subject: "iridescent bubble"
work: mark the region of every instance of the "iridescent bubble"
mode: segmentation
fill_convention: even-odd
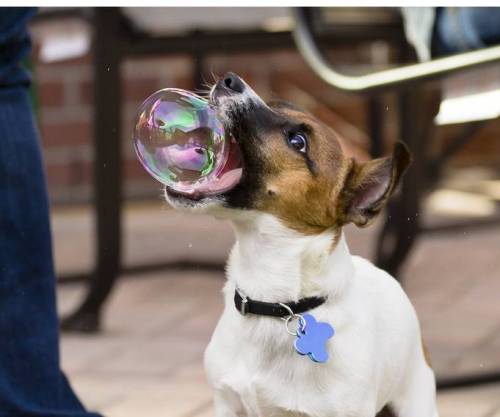
[[[137,154],[145,169],[156,179],[177,192],[190,195],[200,194],[205,195],[220,193],[236,185],[241,176],[241,161],[234,139],[225,138],[224,127],[217,117],[216,112],[206,100],[187,91],[176,89],[164,89],[155,93],[145,100],[138,112],[134,133],[134,143]]]

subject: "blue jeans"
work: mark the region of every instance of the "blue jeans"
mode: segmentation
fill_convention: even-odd
[[[0,417],[89,417],[98,415],[86,412],[74,393],[60,369],[58,323],[55,300],[55,278],[53,264],[47,195],[40,148],[28,94],[29,75],[19,64],[30,51],[30,40],[26,30],[27,21],[34,13],[34,9],[18,8],[1,8],[0,13]]]

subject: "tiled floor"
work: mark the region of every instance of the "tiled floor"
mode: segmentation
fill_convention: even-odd
[[[163,271],[125,278],[121,281],[106,309],[104,332],[97,336],[64,335],[62,341],[63,366],[83,400],[90,408],[99,410],[109,417],[203,417],[212,415],[211,394],[202,370],[202,354],[222,307],[220,292],[223,281],[222,274],[197,271],[177,273]],[[500,368],[500,227],[486,230],[445,236],[422,238],[404,272],[405,286],[418,311],[436,370],[441,375],[453,375],[464,372],[480,372],[493,367]],[[231,231],[227,224],[203,217],[189,217],[159,208],[160,204],[134,206],[126,214],[125,264],[183,258],[224,260],[232,241]],[[85,270],[91,263],[91,219],[85,210],[55,211],[53,219],[58,271]],[[500,384],[480,388],[450,391],[438,394],[441,417],[500,417]],[[375,230],[349,230],[348,235],[352,252],[369,256]],[[69,311],[82,295],[82,286],[65,285],[59,287],[59,304],[61,312]],[[203,299],[204,310],[198,309]]]

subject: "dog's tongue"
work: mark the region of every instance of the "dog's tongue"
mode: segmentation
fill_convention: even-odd
[[[226,163],[219,173],[213,178],[205,182],[198,187],[193,194],[200,198],[209,195],[217,195],[228,191],[234,188],[240,181],[243,173],[241,152],[239,147],[233,137],[230,142],[229,152]]]
[[[237,168],[223,174],[212,182],[208,182],[202,185],[197,191],[201,196],[206,195],[215,195],[223,193],[230,190],[236,186],[239,182],[241,178],[242,174],[242,168]]]

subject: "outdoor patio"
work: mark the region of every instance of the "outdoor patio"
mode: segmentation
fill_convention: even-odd
[[[203,372],[202,355],[222,308],[221,288],[224,282],[223,274],[194,270],[190,272],[161,271],[122,278],[106,310],[103,332],[96,336],[64,335],[62,339],[62,356],[63,366],[78,393],[89,408],[98,410],[109,417],[199,417],[212,416],[211,393]],[[458,234],[426,236],[418,243],[404,272],[405,287],[418,311],[434,366],[439,374],[448,376],[500,367],[499,267],[500,227]],[[169,210],[158,202],[127,205],[126,215],[125,264],[130,265],[147,262],[184,258],[224,261],[233,239],[229,225],[209,218],[188,216]],[[56,209],[52,214],[58,272],[80,271],[90,267],[92,256],[92,220],[88,208]],[[500,417],[500,385],[485,385],[478,388],[439,392],[440,417]],[[369,257],[377,226],[365,230],[347,229],[351,252]],[[59,285],[59,306],[61,312],[67,312],[76,304],[82,294],[82,284]]]

